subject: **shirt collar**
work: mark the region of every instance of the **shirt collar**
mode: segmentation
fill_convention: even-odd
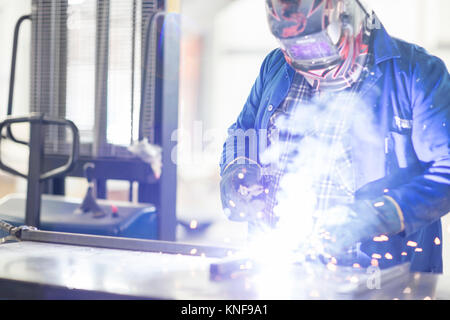
[[[399,48],[397,44],[391,36],[387,32],[383,25],[380,23],[379,28],[375,28],[372,32],[372,51],[374,55],[374,63],[378,65],[379,64],[385,61],[396,58],[400,58],[401,56]]]

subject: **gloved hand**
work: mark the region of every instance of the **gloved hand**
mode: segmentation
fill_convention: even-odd
[[[401,213],[392,201],[384,197],[373,201],[358,201],[354,204],[350,206],[342,206],[336,207],[328,211],[319,218],[317,228],[321,234],[324,252],[334,257],[345,256],[352,247],[356,246],[357,243],[367,241],[381,235],[390,235],[397,234],[403,231],[404,227],[403,218]]]
[[[256,164],[235,164],[228,168],[224,173],[220,184],[221,192],[222,204],[226,214],[230,220],[241,222],[254,221],[261,218],[265,207],[266,199],[266,194],[264,186],[261,167]]]

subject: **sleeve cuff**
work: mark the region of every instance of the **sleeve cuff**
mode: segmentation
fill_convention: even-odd
[[[396,200],[389,196],[384,196],[384,198],[392,203],[396,209],[398,216],[400,220],[401,225],[401,229],[400,233],[404,231],[405,231],[405,221],[404,214],[400,206],[397,202]]]

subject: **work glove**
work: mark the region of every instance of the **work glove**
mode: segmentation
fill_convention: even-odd
[[[244,222],[255,221],[262,218],[266,202],[266,194],[261,167],[256,164],[235,164],[228,168],[224,173],[220,184],[222,203],[225,213],[230,220],[240,222]]]
[[[386,197],[382,197],[374,201],[356,201],[353,205],[347,206],[339,206],[327,211],[318,219],[317,226],[323,245],[323,251],[327,254],[337,258],[343,257],[351,252],[359,242],[364,242],[372,239],[377,236],[398,234],[403,231],[404,227],[403,217],[401,211],[394,201]]]

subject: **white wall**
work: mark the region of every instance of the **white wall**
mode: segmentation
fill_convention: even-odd
[[[14,27],[20,16],[31,13],[31,1],[27,0],[0,0],[0,39],[1,43],[0,58],[0,120],[6,116],[9,87],[10,69]],[[27,21],[23,23],[20,35],[20,40],[17,59],[15,89],[13,109],[15,115],[22,115],[27,113],[29,108],[30,70],[30,22]],[[14,164],[14,167],[25,172],[27,167],[27,150],[22,147],[12,147],[7,143],[2,143],[2,150],[3,159],[7,165]],[[25,183],[22,179],[14,178],[4,173],[0,173],[0,182],[6,193],[17,188],[24,191]],[[26,136],[26,130],[14,131],[20,137]]]
[[[27,0],[0,0],[0,37],[1,41],[0,60],[0,107],[0,114],[3,116],[6,112],[6,104],[8,99],[9,81],[10,74],[11,52],[12,48],[14,27],[16,22],[20,16],[31,13],[31,1]],[[16,74],[16,92],[14,102],[14,109],[18,115],[27,112],[29,103],[29,80],[30,56],[29,52],[30,48],[30,22],[24,22],[20,36],[20,44],[18,54]]]

